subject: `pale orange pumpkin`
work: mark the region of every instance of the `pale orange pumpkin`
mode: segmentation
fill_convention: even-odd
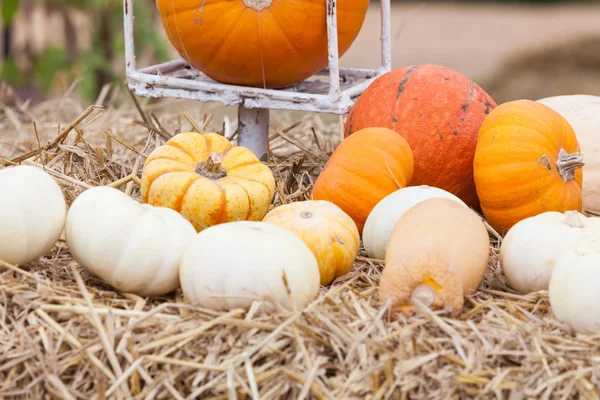
[[[224,137],[215,133],[200,134],[191,132],[176,135],[149,155],[143,167],[142,182],[142,200],[152,205],[170,208],[179,212],[194,225],[197,231],[225,222],[244,220],[260,221],[267,212],[275,190],[275,181],[271,170],[258,159],[248,148],[233,145]]]
[[[502,104],[494,109],[483,122],[479,133],[474,160],[474,176],[477,192],[483,213],[490,225],[500,233],[504,233],[519,221],[549,211],[564,212],[570,210],[582,211],[582,169],[584,162],[575,132],[565,118],[547,106],[537,102],[526,100],[518,100]]]
[[[432,198],[423,201],[409,209],[398,221],[390,238],[386,252],[385,263],[379,286],[379,296],[382,303],[391,299],[392,310],[408,315],[413,314],[416,300],[420,301],[424,306],[437,310],[449,307],[455,317],[461,313],[465,296],[474,293],[484,276],[489,259],[489,236],[481,217],[475,212],[454,200],[446,198]]]
[[[330,284],[333,280],[348,273],[352,266],[360,248],[360,236],[355,223],[344,211],[334,204],[326,201],[309,200],[286,204],[275,208],[266,215],[263,221],[281,226],[290,230],[300,237],[311,250],[316,257],[319,267],[321,284],[325,286]]]
[[[157,4],[168,39],[183,58],[193,66],[213,79],[224,83],[271,88],[283,87],[306,79],[328,65],[326,16],[328,3],[324,0],[233,0],[229,1],[207,0],[157,0]],[[338,48],[340,57],[346,52],[360,31],[369,5],[369,0],[337,0]]]
[[[370,213],[379,201],[398,189],[406,187],[412,178],[414,167],[414,159],[412,151],[406,140],[391,129],[374,127],[361,130],[356,132],[344,140],[336,149],[316,181],[311,194],[312,199],[330,201],[337,205],[353,219],[361,234],[365,223]]]

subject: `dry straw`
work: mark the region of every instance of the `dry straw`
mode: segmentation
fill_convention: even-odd
[[[134,399],[269,399],[500,398],[505,399],[598,398],[600,394],[600,336],[576,335],[552,317],[546,292],[521,297],[509,291],[499,271],[497,255],[498,240],[493,241],[489,271],[480,291],[466,299],[464,315],[456,320],[419,306],[417,316],[392,318],[386,304],[380,304],[376,294],[382,263],[360,256],[351,272],[320,292],[318,298],[303,311],[269,315],[258,302],[248,313],[238,309],[222,313],[191,306],[179,292],[156,300],[116,292],[84,272],[71,258],[62,239],[48,256],[28,266],[0,264],[0,398]],[[106,185],[116,187],[139,199],[141,167],[147,154],[177,131],[209,129],[210,118],[202,116],[194,103],[188,110],[168,111],[188,104],[163,102],[116,108],[85,107],[68,97],[33,106],[26,104],[0,108],[0,167],[21,163],[45,168],[61,185],[69,203],[89,186]],[[278,182],[275,205],[307,199],[312,183],[339,139],[337,120],[326,122],[317,115],[298,115],[276,114],[269,147],[270,163]],[[218,131],[235,138],[235,124],[227,122]]]

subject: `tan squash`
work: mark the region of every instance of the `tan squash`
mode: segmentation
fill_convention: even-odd
[[[449,307],[455,316],[461,313],[465,295],[473,292],[483,279],[489,258],[489,236],[480,216],[456,201],[444,198],[433,198],[424,201],[409,209],[399,220],[392,233],[386,253],[385,264],[379,287],[379,295],[382,302],[392,299],[392,310],[409,315],[413,313],[416,299],[425,306],[437,310]]]

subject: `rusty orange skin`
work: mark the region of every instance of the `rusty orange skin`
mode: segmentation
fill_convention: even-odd
[[[577,158],[580,148],[574,131],[565,118],[545,105],[530,100],[517,100],[500,105],[488,116],[481,127],[474,159],[474,178],[483,213],[490,225],[501,234],[505,233],[516,223],[526,218],[548,211],[564,212],[570,210],[582,211],[582,164],[573,159],[568,169],[572,174],[572,178],[567,180],[561,177],[557,163],[561,149]]]
[[[225,222],[243,220],[260,221],[267,212],[275,190],[275,181],[271,170],[258,159],[249,149],[239,146],[234,147],[227,139],[216,133],[201,134],[189,132],[176,135],[164,145],[155,149],[148,157],[143,167],[142,182],[142,200],[152,205],[170,208],[177,211],[192,223],[198,232],[208,227]],[[222,162],[214,167],[212,171],[207,171],[207,161],[211,155]]]
[[[378,202],[391,193],[401,188],[406,187],[412,176],[414,165],[414,158],[410,147],[404,138],[392,130],[384,128],[368,128],[358,132],[347,138],[337,147],[315,183],[311,195],[312,199],[330,201],[337,205],[353,219],[361,234],[367,218],[369,214]]]
[[[327,201],[309,200],[286,204],[275,208],[266,215],[263,221],[281,226],[290,230],[300,237],[311,250],[315,256],[319,265],[321,285],[326,286],[332,283],[334,279],[349,273],[360,248],[360,238],[358,230],[353,220],[336,205]]]
[[[193,66],[219,82],[239,85],[272,88],[280,88],[306,79],[328,65],[326,14],[326,0],[157,0],[157,5],[167,37],[179,54]],[[361,29],[370,0],[337,0],[338,46],[340,57],[348,50]]]
[[[374,81],[359,98],[349,113],[345,128],[346,137],[366,127],[377,126],[392,129],[405,138],[411,147],[415,160],[414,174],[409,186],[426,185],[443,189],[457,196],[468,205],[475,208],[479,206],[473,175],[473,160],[479,128],[488,113],[497,106],[494,100],[477,84],[461,74],[444,67],[435,65],[412,65],[393,70]]]

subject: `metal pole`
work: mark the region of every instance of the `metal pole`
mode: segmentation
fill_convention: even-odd
[[[391,4],[390,0],[381,0],[381,26],[382,30],[381,37],[381,44],[382,66],[385,72],[390,72],[392,69],[392,61],[391,38]]]
[[[327,0],[327,24],[328,46],[328,56],[330,79],[330,87],[329,94],[335,103],[339,102],[340,92],[340,82],[339,59],[338,39],[337,18],[337,8],[335,0]]]
[[[269,109],[253,108],[247,108],[241,103],[238,108],[238,145],[248,148],[255,154],[260,161],[267,161],[267,145],[269,134]]]
[[[134,39],[134,25],[133,4],[133,0],[124,0],[124,29],[125,51],[126,75],[129,77],[130,74],[136,70],[136,61]]]

